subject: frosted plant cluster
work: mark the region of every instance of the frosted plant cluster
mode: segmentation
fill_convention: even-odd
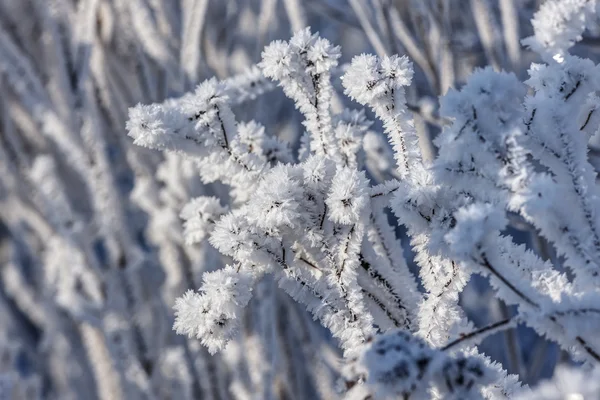
[[[431,163],[423,160],[413,119],[406,105],[406,90],[413,77],[412,65],[406,56],[356,55],[341,77],[344,93],[376,115],[392,147],[395,167],[389,180],[367,179],[359,152],[361,137],[368,124],[361,109],[332,113],[332,77],[341,49],[308,29],[297,32],[289,42],[275,41],[265,48],[259,65],[264,75],[276,81],[304,117],[305,136],[295,160],[282,146],[273,154],[271,147],[261,149],[268,128],[259,127],[258,122],[238,123],[230,108],[226,83],[211,79],[201,84],[194,94],[162,104],[134,107],[130,112],[128,131],[138,145],[177,152],[197,161],[203,180],[219,178],[232,187],[233,209],[206,218],[206,207],[215,199],[194,198],[183,213],[187,226],[204,227],[190,234],[207,240],[233,263],[218,272],[206,273],[200,292],[189,291],[175,304],[175,331],[199,338],[212,353],[223,348],[239,327],[241,310],[247,305],[254,285],[266,274],[273,275],[280,287],[315,316],[339,342],[349,367],[344,375],[348,398],[493,398],[519,392],[518,383],[477,351],[477,344],[488,335],[521,322],[557,343],[577,359],[593,364],[600,361],[600,343],[596,334],[600,320],[600,200],[594,168],[587,159],[588,141],[598,131],[600,70],[593,62],[568,54],[567,49],[581,35],[595,6],[590,1],[545,3],[534,20],[535,35],[525,41],[549,62],[531,65],[524,83],[511,74],[487,68],[475,71],[460,90],[451,90],[441,99],[440,116],[446,121],[435,143],[440,153]],[[507,321],[476,329],[459,306],[458,297],[473,273],[487,277],[499,298],[518,309]],[[509,217],[530,225],[552,244],[564,263],[560,269],[505,235]],[[418,278],[409,270],[385,210],[388,206],[407,231],[418,268]],[[249,124],[258,132],[251,146],[242,146]]]
[[[15,399],[385,399],[583,399],[600,397],[600,189],[597,185],[600,72],[592,51],[598,36],[597,0],[441,0],[233,0],[225,2],[202,0],[25,0],[0,4],[0,398]]]

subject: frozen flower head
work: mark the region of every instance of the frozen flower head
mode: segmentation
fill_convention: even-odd
[[[252,251],[250,228],[243,214],[240,210],[236,210],[225,215],[216,223],[209,240],[211,244],[224,254],[237,259],[242,259],[251,255]]]
[[[205,156],[206,152],[215,142],[214,136],[206,134],[210,131],[207,127],[218,125],[217,131],[221,126],[218,116],[220,111],[222,120],[228,122],[227,105],[228,99],[224,84],[213,78],[202,83],[196,90],[193,95],[186,95],[177,101],[167,101],[163,104],[155,104],[147,106],[137,105],[129,110],[129,120],[126,126],[129,134],[134,140],[135,144],[159,150],[168,150],[181,152],[196,157]]]
[[[219,107],[227,103],[228,99],[224,83],[220,82],[215,78],[213,78],[203,82],[197,87],[193,96],[187,96],[181,101],[180,106],[182,111],[189,121],[205,126],[215,119]]]
[[[167,128],[169,119],[165,109],[158,104],[146,105],[139,104],[129,109],[129,119],[126,124],[128,135],[134,139],[134,144],[145,147],[162,150],[166,149],[171,134]]]
[[[303,191],[299,180],[295,177],[291,167],[282,165],[277,165],[264,179],[259,186],[257,193],[251,200],[249,204],[249,209],[253,211],[248,214],[250,222],[255,224],[263,229],[276,231],[283,227],[288,227],[292,228],[296,225],[300,215],[300,203]]]
[[[332,178],[335,173],[335,164],[329,159],[322,156],[312,155],[302,164],[304,175],[304,184],[309,188],[321,192],[325,192],[329,186]]]
[[[175,318],[174,328],[178,334],[183,334],[189,337],[199,337],[201,333],[201,329],[199,326],[199,322],[206,318],[210,310],[209,306],[210,300],[196,293],[192,290],[188,290],[183,296],[177,299],[174,306],[175,314]]]
[[[265,76],[275,80],[283,81],[293,76],[298,79],[305,74],[321,74],[330,70],[337,65],[340,55],[340,50],[339,46],[334,46],[327,40],[319,37],[318,33],[312,34],[309,27],[296,33],[291,39],[289,43],[281,41],[275,41],[265,48],[262,54],[262,61],[258,64],[262,69]]]
[[[250,300],[252,289],[252,277],[243,271],[238,271],[238,268],[233,266],[226,266],[225,268],[217,271],[204,273],[203,278],[204,284],[202,288],[203,294],[211,298],[215,306],[223,313],[230,317],[235,317],[239,307],[245,306]]]
[[[350,66],[342,77],[343,86],[346,94],[361,104],[366,104],[373,100],[373,98],[380,94],[382,88],[380,84],[380,75],[378,71],[378,60],[376,56],[372,55],[364,54],[354,57]]]
[[[265,48],[262,54],[262,61],[258,64],[265,76],[274,80],[282,80],[291,74],[292,52],[290,51],[290,47],[287,42],[278,40],[273,42]]]
[[[228,210],[224,207],[222,207],[218,198],[214,197],[198,197],[187,203],[181,211],[180,216],[184,221],[184,233],[186,244],[192,244],[201,242],[212,230],[216,221]]]
[[[333,179],[332,185],[326,203],[329,209],[329,217],[333,222],[347,225],[357,223],[363,215],[369,198],[367,192],[368,184],[364,173],[350,168],[339,168]]]
[[[410,86],[413,76],[413,69],[412,64],[406,56],[391,55],[393,56],[387,56],[382,58],[380,64],[380,72],[383,78],[388,79],[390,83],[396,86]]]
[[[313,66],[308,68],[313,68],[315,73],[320,74],[329,71],[338,64],[338,60],[341,55],[339,46],[333,46],[327,39],[319,38],[315,41],[314,45],[309,48],[307,52],[307,57],[309,61]]]
[[[358,56],[354,57],[350,66],[342,78],[345,93],[352,98],[363,105],[371,102],[403,86],[409,85],[412,79],[413,73],[412,65],[406,56],[401,57],[396,55],[389,57],[385,57],[381,59],[375,56],[363,54]]]
[[[226,85],[222,82],[221,82],[214,77],[210,79],[203,82],[197,86],[194,97],[196,97],[200,103],[205,103],[209,105],[214,105],[223,103],[227,100],[226,89]]]
[[[306,28],[295,33],[290,40],[290,46],[294,52],[300,52],[300,53],[308,51],[309,48],[313,46],[318,37],[318,33],[312,34],[309,26]]]
[[[233,266],[226,266],[223,270],[205,273],[203,277],[204,283],[201,293],[197,293],[191,290],[187,291],[181,298],[177,299],[174,307],[176,320],[173,326],[177,333],[200,339],[204,345],[208,347],[210,354],[220,350],[233,338],[239,326],[243,310],[247,305],[251,297],[253,281],[252,276]]]

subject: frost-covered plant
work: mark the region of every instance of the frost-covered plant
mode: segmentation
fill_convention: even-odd
[[[267,129],[254,128],[252,145],[243,145],[249,126],[258,127],[258,122],[237,123],[225,83],[211,79],[201,84],[195,94],[162,104],[133,107],[127,127],[136,144],[181,153],[197,164],[203,181],[219,180],[230,186],[235,201],[230,210],[223,209],[216,199],[194,199],[183,212],[190,243],[205,238],[233,263],[223,270],[206,274],[199,293],[190,291],[176,302],[176,331],[199,338],[214,353],[231,340],[255,286],[266,275],[272,275],[282,289],[314,315],[341,344],[347,364],[344,380],[348,398],[507,398],[521,391],[519,382],[477,351],[477,345],[487,336],[523,323],[555,342],[576,359],[593,364],[600,362],[599,324],[600,206],[595,170],[587,158],[588,141],[598,131],[600,70],[593,62],[566,53],[579,22],[596,9],[587,2],[548,2],[536,17],[534,36],[526,41],[544,56],[552,54],[545,64],[533,64],[524,84],[511,74],[485,69],[475,71],[461,90],[451,90],[441,100],[440,116],[445,122],[436,142],[440,154],[431,162],[423,160],[418,136],[405,96],[414,74],[407,56],[356,56],[341,77],[345,94],[374,112],[392,146],[394,161],[390,179],[382,180],[359,155],[361,137],[369,125],[359,110],[334,114],[332,77],[341,49],[308,29],[297,32],[289,42],[275,41],[265,48],[260,65],[264,75],[276,81],[302,114],[306,131],[297,155],[280,143],[278,156],[269,157]],[[459,296],[473,273],[486,276],[504,304],[516,306],[516,315],[477,329],[459,305]],[[558,257],[553,264],[505,234],[510,219],[529,226],[553,245]],[[422,291],[404,258],[399,241],[384,209],[390,207],[399,223],[406,228],[414,252]],[[561,21],[572,30],[553,32],[541,19],[554,6],[561,12]]]
[[[578,108],[596,73],[589,60],[576,62],[567,49],[597,62],[597,1],[545,1],[531,27],[529,21],[541,0],[17,0],[0,2],[0,399],[334,399],[344,397],[502,398],[531,395],[520,386],[550,376],[556,363],[556,340],[562,344],[561,362],[595,351],[595,203],[591,165],[598,168],[595,99],[585,99],[588,113]],[[595,375],[576,369],[567,395],[593,395]],[[472,69],[484,65],[511,70],[523,79],[530,62],[540,56],[548,66],[531,68],[535,77],[524,85],[510,75]],[[142,149],[124,134],[129,106],[155,103],[138,109],[129,131],[166,152]],[[261,64],[261,51],[267,43],[300,31],[305,25],[321,31],[323,38],[304,31],[288,43],[274,44]],[[497,300],[496,290],[470,272],[487,273],[505,301]],[[519,38],[534,35],[526,42],[537,54],[519,45]],[[376,53],[351,64],[352,54]],[[343,95],[344,87],[365,109]],[[585,159],[586,135],[593,136]],[[437,97],[449,92],[440,109]],[[554,381],[563,388],[560,369]]]

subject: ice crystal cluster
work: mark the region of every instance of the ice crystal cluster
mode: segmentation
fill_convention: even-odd
[[[600,69],[592,50],[597,43],[600,4],[593,0],[441,0],[233,0],[225,2],[202,0],[27,0],[0,3],[0,399],[318,399],[589,399],[600,397],[600,187],[597,182],[600,150]]]

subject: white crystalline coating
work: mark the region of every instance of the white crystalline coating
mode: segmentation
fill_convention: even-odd
[[[378,61],[377,57],[373,55],[361,54],[353,59],[351,65],[346,71],[342,79],[347,95],[354,99],[361,104],[365,104],[371,101],[378,96],[382,94],[385,88],[378,70]]]
[[[329,160],[323,157],[311,156],[302,165],[304,173],[303,178],[304,184],[311,189],[321,192],[327,191],[335,172],[335,164]]]
[[[363,214],[368,201],[367,192],[367,180],[363,173],[358,172],[349,168],[339,168],[333,179],[332,184],[326,203],[329,208],[329,216],[334,222],[347,225],[357,223]]]
[[[204,274],[203,279],[204,283],[200,293],[189,290],[180,298],[176,302],[174,306],[176,320],[173,326],[177,333],[200,339],[212,354],[221,349],[234,337],[240,324],[240,312],[248,303],[251,297],[253,281],[252,277],[233,266],[228,266],[221,270]]]
[[[262,57],[262,61],[259,65],[262,69],[263,74],[267,77],[277,80],[280,80],[288,76],[291,72],[290,68],[292,61],[292,54],[290,51],[288,43],[283,41],[274,41],[263,50]]]
[[[299,220],[301,210],[300,204],[303,192],[299,181],[293,177],[289,167],[280,165],[273,168],[269,175],[265,177],[258,188],[259,195],[253,197],[249,202],[249,206],[253,211],[250,215],[250,221],[264,229],[277,229],[282,226],[296,228]]]
[[[213,231],[210,237],[210,243],[224,254],[228,255],[233,257],[241,253],[245,254],[251,251],[250,234],[247,228],[247,223],[240,213],[230,213],[225,215],[217,222]]]
[[[400,56],[396,55],[379,60],[376,56],[364,54],[361,54],[353,59],[351,64],[342,78],[346,94],[360,103],[365,104],[373,101],[389,94],[391,90],[410,85],[413,74],[412,64],[406,56]]]
[[[409,58],[405,56],[392,55],[388,57],[383,57],[380,64],[380,68],[382,77],[389,79],[397,86],[409,86],[412,81],[414,72],[412,64],[409,60]]]
[[[213,197],[203,197],[193,199],[185,205],[180,214],[180,218],[184,219],[184,232],[186,244],[191,244],[198,243],[205,239],[211,231],[215,223],[227,210],[225,207],[221,206],[219,198]]]
[[[337,65],[337,61],[341,55],[340,48],[339,46],[334,46],[326,39],[318,38],[312,46],[307,50],[307,59],[313,64],[314,72],[318,74],[321,74],[330,70]]]
[[[162,107],[158,105],[143,105],[139,104],[129,110],[129,119],[126,125],[129,134],[134,140],[134,144],[152,148],[159,148],[164,149],[168,140],[167,126],[169,121],[168,115]]]
[[[308,51],[310,47],[312,47],[319,36],[318,37],[318,33],[312,34],[310,27],[307,27],[295,33],[290,40],[290,45],[294,50],[299,52]]]

